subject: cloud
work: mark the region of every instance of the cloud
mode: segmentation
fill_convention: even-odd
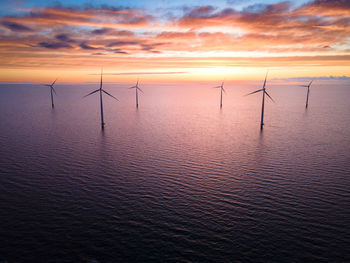
[[[108,34],[110,36],[129,37],[136,35],[133,32],[129,30],[117,30],[113,28],[108,28],[105,27],[97,29],[91,31],[91,34],[98,36],[100,35],[104,35]]]
[[[216,8],[212,6],[201,6],[190,9],[190,11],[183,17],[192,18],[204,18],[209,17]]]
[[[132,27],[145,26],[155,19],[154,17],[137,9],[129,9],[117,8],[104,5],[98,8],[92,7],[78,8],[80,7],[65,7],[59,6],[43,8],[32,8],[29,13],[23,16],[14,16],[8,17],[9,22],[22,23],[34,23],[38,25],[44,26],[73,25],[98,26],[106,27],[106,25],[117,28],[118,25],[122,25]]]
[[[197,7],[186,11],[184,15],[178,19],[173,23],[183,29],[187,29],[187,33],[181,32],[165,32],[158,35],[158,37],[167,36],[173,39],[182,39],[192,34],[192,46],[196,43],[196,48],[205,49],[214,48],[218,49],[223,48],[226,50],[245,50],[250,51],[267,50],[265,51],[273,50],[288,51],[295,50],[320,51],[321,47],[328,46],[333,48],[323,50],[326,52],[339,46],[348,43],[350,34],[350,16],[348,15],[350,2],[339,0],[316,0],[294,9],[292,3],[287,1],[270,5],[260,4],[251,5],[245,8],[241,11],[237,11],[231,8],[220,9],[216,9],[209,6]],[[218,31],[213,33],[213,30],[223,26],[229,28],[233,31],[238,30],[239,33],[235,36],[228,32],[222,35]],[[204,32],[210,28],[210,32]]]
[[[207,6],[197,7],[192,10],[179,19],[178,24],[182,26],[198,26],[202,27],[224,25],[237,25],[245,27],[251,27],[256,26],[260,27],[268,25],[273,25],[278,26],[279,23],[288,19],[288,14],[286,17],[286,12],[288,12],[291,6],[291,2],[280,2],[280,3],[269,5],[255,4],[247,7],[243,11],[239,12],[231,8],[227,8],[213,12],[215,9]]]
[[[113,49],[113,52],[116,54],[128,54],[128,52],[118,49]]]
[[[85,42],[82,42],[79,46],[84,50],[99,50],[107,52],[107,53],[97,52],[98,53],[93,53],[93,55],[104,55],[108,54],[108,52],[112,52],[116,54],[128,54],[127,52],[120,49],[108,48],[101,47],[103,48],[96,47],[89,45]]]
[[[102,35],[108,33],[109,33],[113,30],[110,28],[99,28],[101,29],[96,29],[90,32],[93,34],[100,35]]]
[[[163,31],[157,35],[157,39],[162,39],[167,40],[172,39],[170,40],[177,39],[193,39],[197,37],[197,36],[196,32],[191,31],[181,32],[167,31]]]
[[[11,30],[11,31],[22,32],[31,32],[34,30],[30,28],[21,24],[15,22],[7,21],[2,21],[1,24],[5,27]]]
[[[72,39],[66,34],[57,34],[55,37],[56,39],[62,41],[62,42],[73,43],[76,41]]]
[[[73,48],[72,46],[67,43],[61,42],[42,42],[38,43],[38,46],[43,47],[49,49],[69,49]]]
[[[129,30],[114,30],[113,33],[113,35],[123,37],[128,37],[136,35],[133,33],[135,32],[133,32]]]
[[[304,14],[316,15],[350,15],[350,1],[344,0],[316,0],[305,4],[298,10]]]
[[[135,47],[138,48],[139,48],[143,51],[145,51],[153,53],[162,53],[159,51],[154,49],[162,45],[166,45],[167,43],[158,42],[154,42],[148,41],[148,43],[143,40],[139,40],[137,41],[115,41],[107,44],[105,50],[112,50],[116,53],[126,54],[125,53],[125,51],[122,51],[113,49],[109,49],[109,48],[114,47],[122,47],[127,48],[129,45],[129,48],[133,48],[135,52]]]
[[[144,44],[140,45],[142,46],[142,50],[149,51],[153,50],[155,47],[155,45]]]
[[[329,14],[333,13],[333,16],[323,15],[320,9],[309,14],[310,7],[320,6],[316,3],[320,1],[313,1],[315,2],[310,2],[296,9],[291,9],[291,2],[283,2],[268,6],[257,15],[245,13],[238,19],[238,23],[242,23],[242,25],[251,30],[255,29],[267,32],[279,33],[280,32],[288,32],[299,35],[303,33],[312,33],[316,36],[324,33],[326,34],[333,33],[329,30],[322,30],[324,29],[333,27],[333,29],[339,26],[349,25],[349,19],[343,17],[348,12],[344,8],[340,16],[340,13],[336,14],[332,11],[338,9],[331,6],[327,8]]]
[[[82,7],[65,7],[59,6],[44,8],[32,8],[28,14],[3,18],[9,21],[19,24],[27,23],[33,24],[43,32],[48,29],[52,31],[53,36],[56,40],[70,44],[78,42],[83,50],[92,50],[98,47],[105,47],[105,52],[116,52],[112,48],[124,47],[120,54],[140,52],[158,54],[170,51],[183,52],[208,52],[215,49],[229,52],[240,51],[267,51],[278,52],[303,50],[308,51],[321,51],[321,47],[332,47],[323,49],[324,53],[334,50],[348,42],[350,27],[350,17],[346,15],[347,1],[316,0],[294,9],[291,2],[285,1],[274,4],[253,4],[240,11],[230,8],[221,8],[211,5],[188,7],[182,9],[184,13],[181,18],[170,17],[168,21],[164,21],[151,15],[152,11],[148,10],[115,7],[106,5],[95,7],[91,5],[86,5]],[[313,10],[320,10],[321,15],[310,12]],[[326,9],[328,13],[333,15],[322,16]],[[218,27],[226,27],[227,29],[223,31]],[[335,8],[338,13],[330,12]],[[89,45],[85,42],[89,38]],[[343,9],[342,15],[339,13]],[[42,40],[36,42],[46,42]]]
[[[122,46],[133,45],[138,45],[141,43],[137,41],[115,41],[113,42],[112,42],[106,45],[106,47]]]
[[[84,42],[79,45],[82,49],[89,50],[97,50],[101,48],[98,48],[91,46],[87,44],[85,43],[87,42]]]

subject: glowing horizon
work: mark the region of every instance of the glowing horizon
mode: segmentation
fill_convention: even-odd
[[[159,82],[167,80],[171,82],[229,80],[260,80],[268,67],[272,71],[272,77],[287,78],[303,77],[346,76],[350,70],[350,2],[334,0],[294,1],[287,2],[273,1],[242,2],[238,1],[220,1],[213,5],[209,5],[210,1],[187,1],[182,5],[174,6],[161,1],[136,1],[130,6],[122,6],[120,1],[101,1],[99,6],[86,5],[84,1],[65,1],[60,4],[45,5],[39,0],[16,5],[6,1],[0,4],[3,10],[0,16],[0,49],[1,63],[0,82],[13,81],[42,82],[59,77],[66,82],[96,81],[94,75],[103,66],[106,72],[111,74],[108,78],[112,81],[128,82],[136,78],[137,73],[143,73],[143,77],[149,82]]]

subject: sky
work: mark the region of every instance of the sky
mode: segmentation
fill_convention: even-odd
[[[272,78],[284,78],[342,76],[350,76],[350,0],[315,0],[281,1],[275,0],[263,1],[257,0],[181,1],[160,0],[110,1],[101,0],[93,1],[74,0],[62,1],[45,1],[1,0],[0,5],[0,82],[18,81],[23,82],[48,82],[58,76],[62,82],[73,83],[94,81],[102,66],[110,82],[127,82],[140,77],[149,82],[179,82],[227,80],[257,80],[263,78],[268,69]]]

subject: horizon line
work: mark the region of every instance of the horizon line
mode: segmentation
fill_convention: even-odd
[[[306,76],[302,77],[280,78],[272,78],[268,81],[279,81],[292,82],[290,81],[300,82],[313,80],[324,81],[350,81],[350,76],[321,76],[317,77]],[[0,81],[0,85],[11,84],[42,84],[43,81],[34,82],[22,81]],[[58,85],[66,84],[95,84],[100,82],[98,81],[89,81],[81,82],[63,81],[58,83]],[[176,81],[172,80],[167,83],[162,81],[161,82],[157,81],[149,82],[149,84],[153,83],[160,84],[175,85],[180,82],[183,84],[183,81]],[[261,79],[250,80],[246,80],[242,79],[241,80],[237,79],[238,80],[226,80],[226,82],[260,82]],[[204,81],[199,80],[195,81],[185,81],[191,83],[195,82],[199,84],[210,83],[217,81],[218,80],[208,80]],[[126,84],[130,81],[109,81],[111,82],[106,81],[105,84]],[[99,74],[88,74],[91,75],[101,75]]]
[[[181,74],[190,73],[187,71],[182,71],[178,72],[135,72],[117,73],[103,73],[103,75],[158,75],[175,74]],[[90,73],[92,74],[87,74],[90,75],[100,75],[100,73]]]

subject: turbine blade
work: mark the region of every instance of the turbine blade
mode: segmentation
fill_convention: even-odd
[[[41,84],[44,86],[51,87],[51,85],[49,84]]]
[[[132,86],[134,87],[130,87],[129,89],[137,88],[137,86]]]
[[[247,94],[244,96],[246,96],[259,92],[264,90],[262,89],[258,89],[260,90],[257,90],[253,92]]]
[[[212,87],[215,88],[221,88],[221,86],[215,86],[217,87]]]
[[[136,88],[141,91],[143,93],[144,93],[142,89],[138,87]]]
[[[102,91],[106,94],[110,96],[116,100],[119,101],[117,98],[110,94],[106,91],[102,89]]]
[[[100,89],[102,89],[103,81],[103,67],[101,67],[101,71],[100,84]]]
[[[96,90],[84,96],[85,97],[86,97],[95,93],[101,90],[99,89]]]
[[[264,89],[265,87],[268,73],[268,71],[267,71],[264,82],[263,87]]]
[[[56,96],[57,94],[54,88],[52,86],[51,88],[55,94]]]
[[[298,85],[301,87],[310,87],[307,85]]]
[[[275,102],[269,94],[265,91],[265,94],[274,102]]]
[[[313,79],[309,84],[310,87],[311,85],[313,81]]]
[[[223,92],[226,94],[226,92],[224,88],[222,87]]]
[[[57,77],[55,80],[51,85],[53,86],[57,80]]]

